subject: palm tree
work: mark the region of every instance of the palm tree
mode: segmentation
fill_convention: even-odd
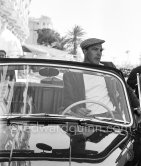
[[[69,40],[66,36],[62,36],[64,37],[59,37],[57,41],[53,43],[52,42],[52,47],[60,50],[66,50],[67,49],[66,45],[68,44]]]
[[[77,54],[77,50],[78,46],[82,40],[82,36],[83,37],[85,33],[81,27],[77,25],[75,25],[72,30],[73,31],[69,31],[68,34],[69,43],[70,47],[72,47],[71,52],[74,56],[75,55]]]

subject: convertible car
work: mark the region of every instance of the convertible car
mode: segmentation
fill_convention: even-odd
[[[49,165],[76,166],[80,165],[87,166],[94,165],[99,166],[120,166],[139,165],[140,141],[140,128],[137,122],[137,119],[131,107],[127,91],[126,83],[122,74],[119,70],[108,67],[64,61],[36,59],[10,59],[1,59],[0,66],[0,164],[10,166],[45,166]]]

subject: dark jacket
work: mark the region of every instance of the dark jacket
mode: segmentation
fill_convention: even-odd
[[[137,66],[139,67],[134,68],[130,73],[127,80],[127,84],[134,90],[136,95],[138,96],[136,97],[139,97],[138,92],[137,79],[137,73],[139,73],[140,75],[141,71],[141,66]]]
[[[81,100],[85,100],[85,89],[83,75],[82,73],[66,72],[66,74],[65,72],[63,76],[64,86],[63,101],[63,105],[65,108],[74,103]],[[84,106],[81,105],[83,107],[85,107],[85,104],[82,105]],[[80,104],[79,106],[80,108]]]
[[[134,86],[130,86],[133,84],[129,84],[129,79],[130,81],[132,77],[134,78],[134,76],[132,76],[133,75],[136,71],[137,70],[133,71],[132,72],[130,77],[127,82],[128,84],[126,84],[128,96],[130,101],[130,104],[132,108],[138,108],[140,106],[139,101],[135,93],[134,92],[132,87]],[[106,66],[116,68],[116,66],[111,62],[100,62],[104,64],[104,66]],[[110,97],[113,101],[113,97],[114,95]],[[108,86],[109,88],[111,87],[109,86]],[[107,82],[106,84],[108,84]],[[140,68],[141,70],[141,67]]]

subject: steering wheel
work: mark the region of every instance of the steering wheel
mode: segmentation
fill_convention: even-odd
[[[70,111],[70,109],[77,105],[84,103],[92,103],[97,104],[105,108],[109,113],[112,117],[114,119],[115,119],[112,111],[111,110],[111,109],[101,102],[93,100],[83,100],[76,102],[70,105],[66,108],[65,109],[62,113],[62,115],[64,115]]]

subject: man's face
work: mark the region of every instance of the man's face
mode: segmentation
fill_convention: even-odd
[[[0,51],[0,58],[5,58],[6,56],[6,54],[2,51]]]
[[[88,61],[93,64],[99,64],[100,60],[101,60],[102,52],[102,45],[95,45],[97,46],[94,45],[89,47],[88,47],[86,51],[85,52],[86,55],[84,56],[87,56]]]

